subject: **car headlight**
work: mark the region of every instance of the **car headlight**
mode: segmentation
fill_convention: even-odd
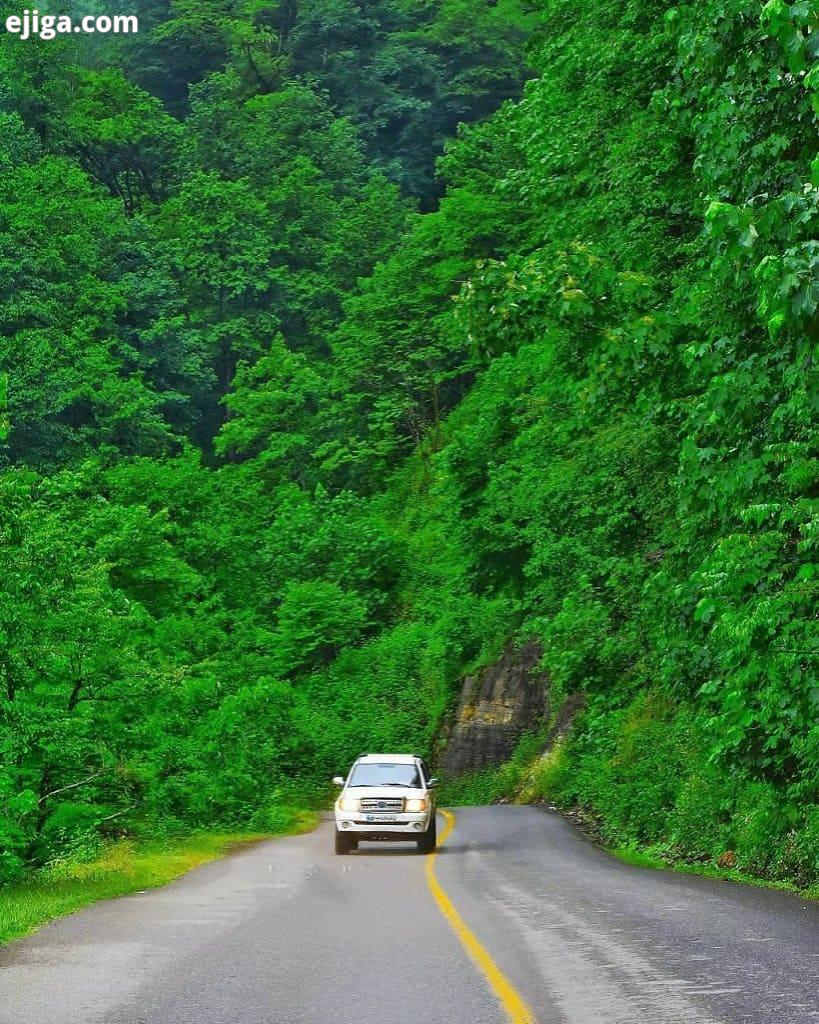
[[[354,812],[358,810],[359,806],[359,802],[357,798],[345,797],[340,797],[337,803],[337,806],[340,811],[347,812]]]
[[[427,809],[427,801],[423,798],[410,798],[406,800],[405,809],[408,812],[413,813],[422,812]]]

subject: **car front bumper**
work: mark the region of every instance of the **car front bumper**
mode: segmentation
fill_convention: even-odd
[[[393,839],[397,841],[407,841],[422,836],[429,828],[432,812],[428,811],[421,813],[403,813],[395,815],[395,820],[385,821],[369,820],[377,815],[368,816],[362,812],[348,813],[335,812],[335,823],[338,831],[361,838],[368,838],[386,841]]]

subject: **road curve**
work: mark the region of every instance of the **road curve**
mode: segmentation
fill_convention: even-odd
[[[510,1017],[430,890],[426,860],[408,847],[363,846],[357,855],[334,857],[330,822],[311,835],[272,841],[200,869],[165,888],[100,904],[55,922],[29,938],[0,951],[0,1024],[504,1024]],[[649,871],[623,865],[594,847],[557,815],[532,808],[490,807],[458,810],[456,825],[434,863],[434,877],[487,958],[540,1024],[811,1024],[819,1022],[819,906],[792,896],[728,883]]]

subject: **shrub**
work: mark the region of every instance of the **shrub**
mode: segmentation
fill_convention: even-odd
[[[525,802],[547,800],[559,804],[566,803],[566,792],[570,788],[571,770],[571,761],[566,749],[566,740],[560,740],[549,750],[536,759],[524,777],[519,799]]]
[[[763,876],[772,878],[783,877],[785,870],[785,851],[796,817],[783,797],[782,792],[768,782],[750,781],[745,784],[738,797],[734,822],[735,845],[738,867]]]
[[[684,857],[693,859],[717,857],[732,846],[732,812],[736,795],[736,784],[724,770],[706,762],[695,766],[693,772],[682,781],[677,799],[669,820],[669,839],[676,852]]]

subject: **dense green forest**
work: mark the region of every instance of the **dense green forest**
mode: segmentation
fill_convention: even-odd
[[[809,884],[819,878],[819,685],[816,667],[815,347],[819,333],[819,7],[811,2],[559,0],[142,0],[139,36],[40,42],[0,37],[0,362],[4,402],[0,519],[0,881],[126,829],[273,824],[286,806],[318,798],[327,780],[365,748],[432,749],[460,677],[522,639],[541,641],[555,714],[567,696],[585,695],[569,736],[541,763],[537,794],[593,815],[606,839],[708,860],[731,848],[744,869]]]

